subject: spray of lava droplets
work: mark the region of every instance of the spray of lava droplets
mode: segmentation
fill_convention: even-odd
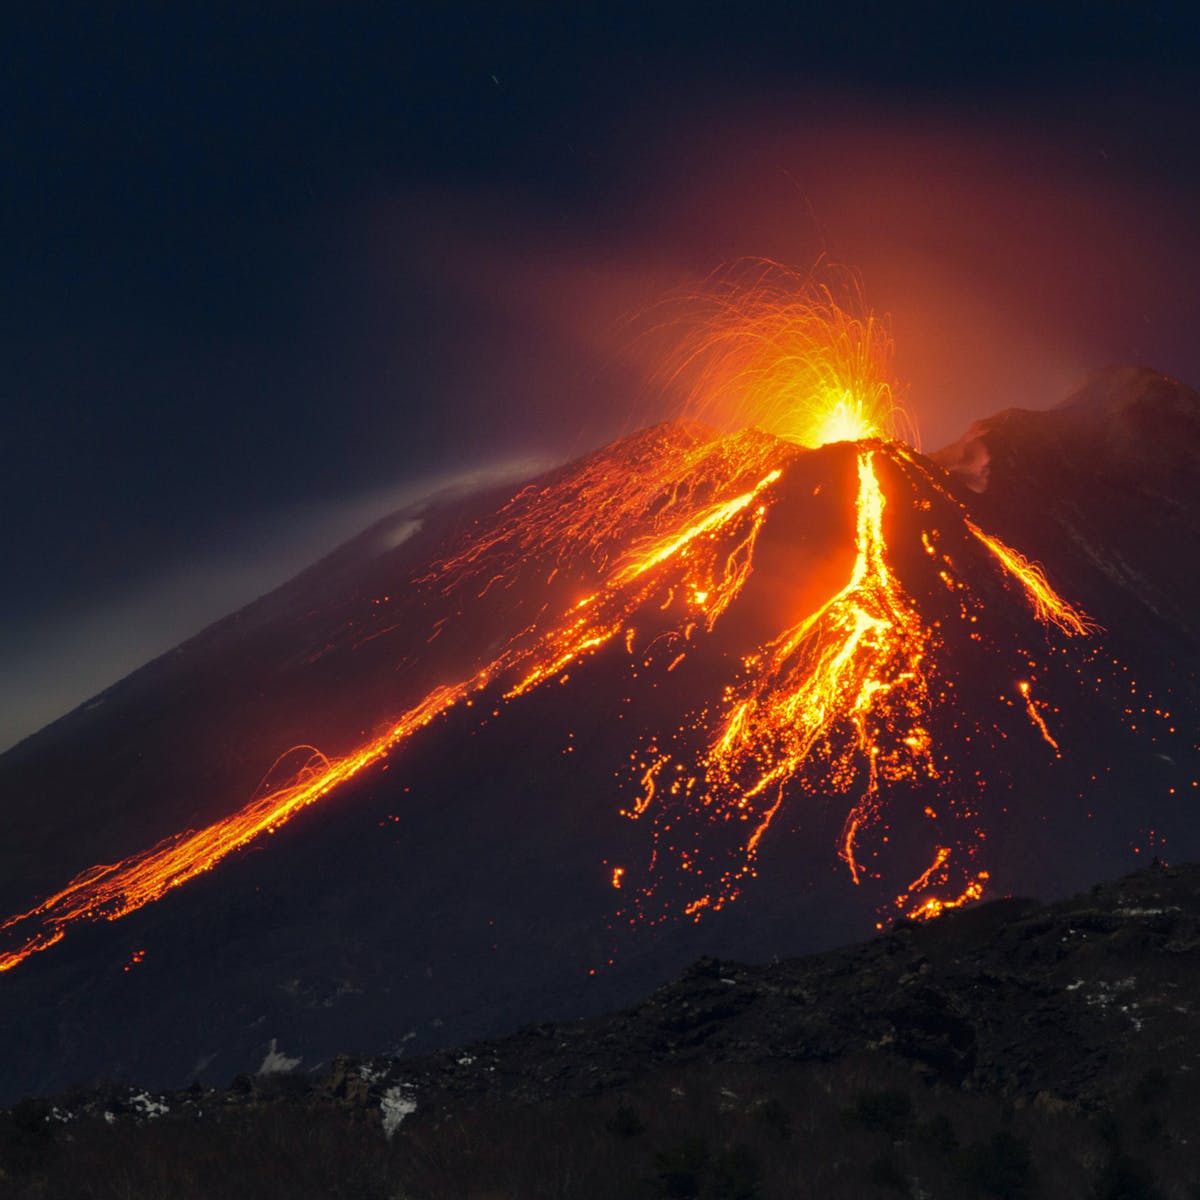
[[[766,833],[791,801],[815,791],[847,798],[837,851],[853,884],[874,873],[859,852],[864,835],[880,822],[889,786],[920,784],[936,794],[947,772],[931,735],[932,667],[943,644],[892,567],[881,465],[896,479],[947,494],[931,469],[897,437],[914,429],[897,402],[888,372],[892,340],[885,323],[863,310],[852,288],[848,300],[772,264],[754,264],[715,279],[693,305],[700,314],[667,374],[690,385],[685,415],[732,431],[725,435],[688,425],[631,439],[621,458],[602,452],[549,482],[533,483],[456,543],[410,587],[447,600],[444,611],[525,579],[532,563],[552,559],[535,617],[499,638],[498,648],[461,676],[435,687],[354,751],[334,759],[301,747],[302,765],[282,783],[261,785],[249,803],[200,830],[180,834],[117,863],[93,866],[52,895],[0,924],[11,948],[0,952],[0,972],[61,940],[73,925],[120,918],[190,880],[390,756],[450,709],[485,695],[494,714],[610,647],[642,671],[657,666],[647,644],[672,647],[667,673],[722,619],[753,574],[756,547],[790,466],[809,448],[837,441],[854,442],[856,485],[853,562],[846,582],[812,612],[798,612],[783,630],[744,658],[742,675],[685,725],[702,739],[699,750],[658,737],[633,755],[638,794],[624,815],[651,824],[650,877],[638,885],[625,866],[607,866],[613,887],[636,894],[624,911],[635,922],[681,912],[696,918],[733,900],[754,869]],[[990,874],[977,862],[982,830],[935,848],[930,864],[893,895],[895,909],[927,918],[983,895]],[[1037,620],[1066,637],[1087,637],[1095,628],[1021,555],[971,524],[970,531]],[[744,829],[727,861],[706,873],[698,846],[682,844],[677,826],[681,807],[697,825]],[[972,589],[929,531],[921,539],[966,618]],[[569,601],[551,590],[559,570],[586,561],[596,586]],[[1025,679],[1019,699],[1037,733],[1057,754],[1059,747]],[[656,914],[650,904],[665,873],[683,881],[683,899]]]
[[[669,385],[688,385],[685,413],[695,419],[732,431],[752,426],[811,449],[835,442],[899,438],[917,445],[916,423],[897,397],[890,371],[893,343],[888,321],[867,310],[856,277],[827,268],[828,280],[801,275],[775,262],[752,260],[711,275],[702,291],[679,298],[678,349],[662,373]]]

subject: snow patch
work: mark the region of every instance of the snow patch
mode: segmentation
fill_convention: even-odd
[[[294,1070],[302,1060],[301,1056],[293,1058],[285,1055],[277,1046],[277,1039],[272,1038],[267,1052],[257,1072],[258,1075],[265,1075],[275,1073],[285,1073]]]
[[[410,1088],[404,1085],[397,1085],[387,1090],[381,1099],[380,1108],[384,1135],[390,1139],[406,1117],[417,1111],[417,1104]]]
[[[1130,976],[1114,981],[1097,980],[1093,991],[1083,993],[1082,997],[1088,1006],[1098,1008],[1102,1011],[1107,1011],[1115,998],[1134,989],[1136,985],[1136,977]],[[1140,1006],[1131,999],[1128,1003],[1116,1005],[1117,1011],[1128,1017],[1135,1030],[1140,1031],[1143,1026],[1143,1020],[1133,1012]],[[1081,989],[1085,983],[1081,978],[1065,986],[1065,991],[1072,992]]]
[[[152,1097],[147,1092],[131,1094],[129,1102],[137,1115],[145,1119],[150,1120],[167,1114],[170,1110],[165,1103]]]

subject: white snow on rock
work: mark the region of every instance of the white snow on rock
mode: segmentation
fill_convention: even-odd
[[[275,1073],[285,1073],[293,1070],[301,1063],[301,1057],[290,1058],[277,1048],[277,1039],[272,1038],[267,1052],[257,1072],[258,1075],[265,1075]]]
[[[417,1103],[410,1090],[402,1084],[387,1089],[381,1100],[380,1108],[385,1136],[390,1139],[405,1118],[417,1110]]]
[[[146,1092],[131,1094],[129,1102],[137,1115],[148,1120],[163,1116],[169,1112],[168,1106],[163,1102],[154,1098]]]

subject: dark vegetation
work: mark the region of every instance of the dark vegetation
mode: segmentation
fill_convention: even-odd
[[[23,1103],[0,1114],[0,1195],[7,1200],[195,1200],[219,1197],[373,1200],[769,1200],[909,1197],[913,1200],[1200,1200],[1200,1051],[1193,1010],[1200,987],[1200,867],[1155,867],[1054,906],[1003,900],[920,926],[904,924],[862,946],[758,968],[706,959],[632,1010],[570,1024],[531,1026],[506,1039],[414,1059],[339,1060],[319,1071],[236,1078],[230,1087],[153,1095],[119,1084]]]
[[[408,1118],[388,1140],[372,1110],[331,1102],[308,1083],[286,1078],[258,1082],[249,1101],[231,1105],[214,1093],[198,1094],[198,1109],[139,1122],[88,1114],[62,1124],[47,1103],[25,1103],[0,1121],[4,1196],[19,1200],[47,1197],[104,1200],[208,1200],[213,1197],[325,1197],[349,1200],[520,1200],[545,1197],[566,1200],[756,1200],[918,1197],[970,1200],[1077,1197],[1092,1200],[1191,1200],[1200,1194],[1200,1089],[1187,1072],[1148,1076],[1110,1107],[1089,1110],[1049,1099],[1026,1101],[969,1092],[922,1079],[884,1052],[832,1063],[664,1070],[613,1094],[537,1103],[435,1103]]]

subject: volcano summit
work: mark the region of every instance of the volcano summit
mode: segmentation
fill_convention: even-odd
[[[311,1066],[342,1050],[417,1050],[620,1003],[666,978],[699,952],[762,958],[825,947],[904,918],[923,919],[987,895],[1065,893],[1155,854],[1196,855],[1197,650],[1191,557],[1200,506],[1200,396],[1149,371],[1109,371],[1051,413],[1006,412],[932,459],[885,435],[870,414],[889,411],[890,393],[846,384],[872,331],[850,322],[838,334],[838,372],[804,387],[829,390],[837,434],[856,421],[860,436],[808,448],[763,427],[726,432],[690,418],[639,432],[508,493],[447,500],[385,520],[281,588],[157,660],[0,758],[0,798],[11,835],[3,851],[0,1023],[9,1047],[0,1095],[49,1090],[85,1076],[127,1074],[153,1086],[229,1076],[281,1052]],[[704,376],[761,390],[760,359],[723,349]]]

